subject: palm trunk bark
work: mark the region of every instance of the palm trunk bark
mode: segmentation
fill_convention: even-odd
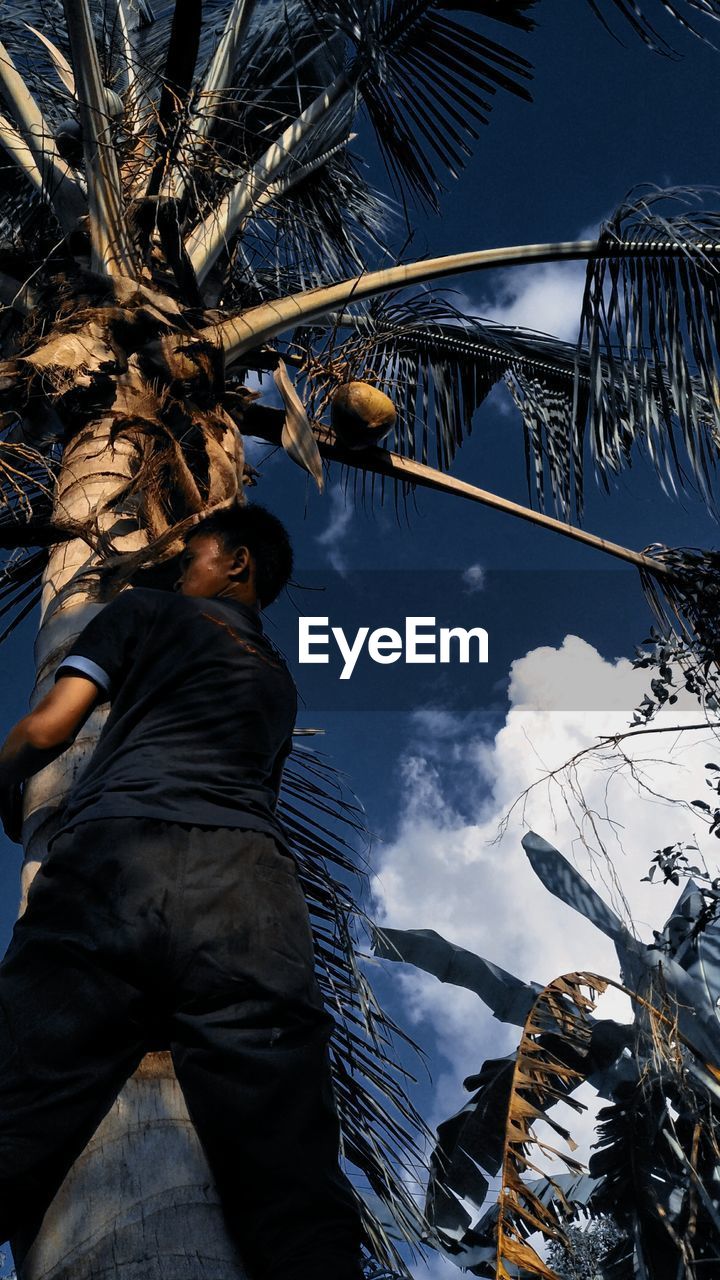
[[[149,1054],[121,1093],[84,1152],[79,1156],[47,1210],[35,1240],[13,1242],[20,1280],[185,1280],[246,1280],[236,1249],[226,1230],[212,1178],[177,1084],[168,1053]],[[40,627],[36,644],[37,678],[32,700],[39,698],[51,684],[56,667],[90,617],[101,607],[93,601],[88,580],[78,576],[97,559],[83,540],[78,539],[53,547],[45,576]],[[109,418],[82,430],[67,448],[57,490],[57,514],[84,521],[113,499],[133,471],[134,448],[127,440],[111,446]],[[93,713],[73,747],[31,780],[27,788],[25,836],[26,857],[22,879],[22,911],[30,884],[44,858],[63,797],[93,751],[107,708]],[[116,546],[131,551],[145,540],[132,513],[109,509],[98,517],[101,529],[112,532]]]

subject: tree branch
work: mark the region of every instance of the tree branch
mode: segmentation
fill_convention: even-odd
[[[618,734],[608,735],[601,735],[597,738],[599,743],[610,743],[617,745],[626,738],[638,736],[645,736],[656,733],[677,733],[692,730],[696,731],[701,729],[708,730],[720,729],[720,721],[716,723],[705,721],[704,722],[685,725],[655,726],[646,728],[628,730]]]
[[[87,177],[94,270],[107,275],[136,276],[136,265],[127,226],[107,103],[87,0],[63,0],[77,92]]]
[[[178,153],[183,159],[183,170],[168,176],[163,194],[176,199],[181,199],[185,191],[188,171],[203,140],[209,136],[216,119],[216,104],[220,95],[229,85],[241,43],[253,14],[256,0],[234,0],[223,32],[207,71],[198,99],[198,107],[188,123],[186,132],[178,146]]]
[[[0,271],[0,305],[27,314],[36,303],[36,296],[29,282],[23,282]],[[2,135],[2,122],[0,117],[0,138]]]
[[[78,220],[88,211],[82,191],[59,154],[52,131],[4,45],[0,41],[0,86],[28,147],[30,157],[21,150],[6,131],[10,126],[5,122],[5,136],[1,139],[15,161],[36,186],[37,180],[36,173],[40,175],[40,191],[55,213],[64,232],[70,232],[76,227]]]
[[[205,330],[202,336],[222,345],[228,365],[247,352],[290,328],[324,315],[329,311],[414,284],[473,271],[514,265],[628,256],[679,256],[687,253],[687,246],[672,242],[614,242],[610,244],[593,240],[506,247],[455,254],[384,269],[261,304]],[[697,247],[706,256],[720,256],[720,244],[704,244]]]

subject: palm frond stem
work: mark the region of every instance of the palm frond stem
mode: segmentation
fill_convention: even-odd
[[[594,256],[599,247],[597,241],[580,241],[482,250],[444,256],[386,268],[308,291],[304,291],[266,302],[203,330],[201,336],[222,346],[227,365],[291,327],[324,316],[329,312],[374,296],[413,284],[471,271],[522,263],[585,259]]]
[[[393,452],[377,448],[351,450],[319,439],[320,455],[349,467],[466,498],[491,508],[505,512],[623,560],[654,576],[663,578],[671,573],[670,568],[648,556],[522,505],[454,477],[449,476],[436,469]]]
[[[357,133],[350,133],[347,137],[305,164],[286,173],[270,184],[255,203],[255,211],[281,197],[324,165],[357,137]]]
[[[87,179],[94,269],[102,274],[136,276],[136,265],[127,226],[104,84],[87,0],[63,0],[77,92]]]
[[[185,247],[200,284],[204,280],[222,251],[228,244],[256,203],[274,180],[279,177],[292,158],[293,153],[318,126],[324,117],[337,108],[338,103],[353,92],[351,80],[343,73],[319,93],[304,111],[284,131],[250,170],[228,192],[218,207],[212,210],[202,222],[197,225],[185,242]]]
[[[256,0],[233,0],[223,33],[213,55],[198,96],[198,104],[179,143],[179,149],[184,161],[183,167],[167,177],[164,194],[176,199],[181,199],[185,192],[189,171],[200,144],[209,136],[216,119],[216,107],[223,92],[230,84],[239,49],[253,15]]]
[[[0,114],[0,143],[8,155],[41,195],[43,191],[43,176],[34,159],[33,154],[29,146],[18,132],[10,123],[4,115]]]
[[[228,365],[254,347],[259,346],[291,327],[325,315],[329,312],[374,296],[414,284],[473,271],[519,265],[604,258],[672,256],[682,256],[688,254],[688,245],[678,242],[617,241],[610,244],[596,239],[494,248],[449,255],[396,266],[266,302],[204,330],[203,337],[221,343]],[[695,246],[696,251],[711,257],[720,257],[720,243],[709,242]]]
[[[117,0],[118,26],[122,50],[122,56],[127,88],[126,93],[125,112],[130,132],[135,134],[139,131],[143,110],[144,95],[138,70],[136,53],[131,39],[132,23],[128,0]]]
[[[41,189],[44,197],[52,207],[64,231],[72,231],[87,209],[81,189],[58,152],[52,130],[15,65],[5,45],[0,40],[0,89],[28,146],[37,169],[41,175]],[[31,176],[25,164],[15,151],[11,151],[13,158]]]

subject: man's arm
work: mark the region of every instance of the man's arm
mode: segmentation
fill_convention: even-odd
[[[94,681],[78,675],[61,675],[52,689],[35,707],[13,727],[0,751],[0,819],[9,838],[19,843],[21,820],[21,787],[23,782],[55,759],[71,745],[80,729],[103,694]]]

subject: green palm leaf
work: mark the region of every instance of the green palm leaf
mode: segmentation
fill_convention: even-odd
[[[590,368],[590,444],[599,473],[605,482],[629,464],[635,447],[642,446],[665,483],[673,490],[678,482],[694,481],[706,499],[712,501],[712,477],[717,464],[720,423],[718,364],[720,277],[717,261],[705,254],[704,245],[720,241],[720,214],[696,208],[700,193],[677,190],[651,191],[631,197],[603,227],[599,241],[608,254],[589,263],[582,310],[581,341],[587,346]],[[585,417],[577,415],[575,443],[580,448]]]
[[[368,1186],[385,1211],[375,1212],[372,1197],[361,1203],[370,1254],[397,1274],[408,1275],[386,1223],[389,1219],[408,1244],[417,1245],[427,1226],[412,1190],[424,1187],[426,1166],[425,1151],[431,1136],[407,1092],[412,1078],[398,1063],[397,1046],[402,1043],[418,1054],[418,1048],[381,1008],[364,973],[357,940],[358,926],[368,928],[368,919],[359,904],[367,894],[367,882],[352,843],[367,836],[363,812],[347,791],[340,773],[319,753],[303,747],[294,750],[284,772],[279,812],[289,832],[313,922],[319,983],[327,1006],[337,1020],[332,1056],[333,1079],[340,1117],[344,1153],[359,1173],[361,1187]]]

